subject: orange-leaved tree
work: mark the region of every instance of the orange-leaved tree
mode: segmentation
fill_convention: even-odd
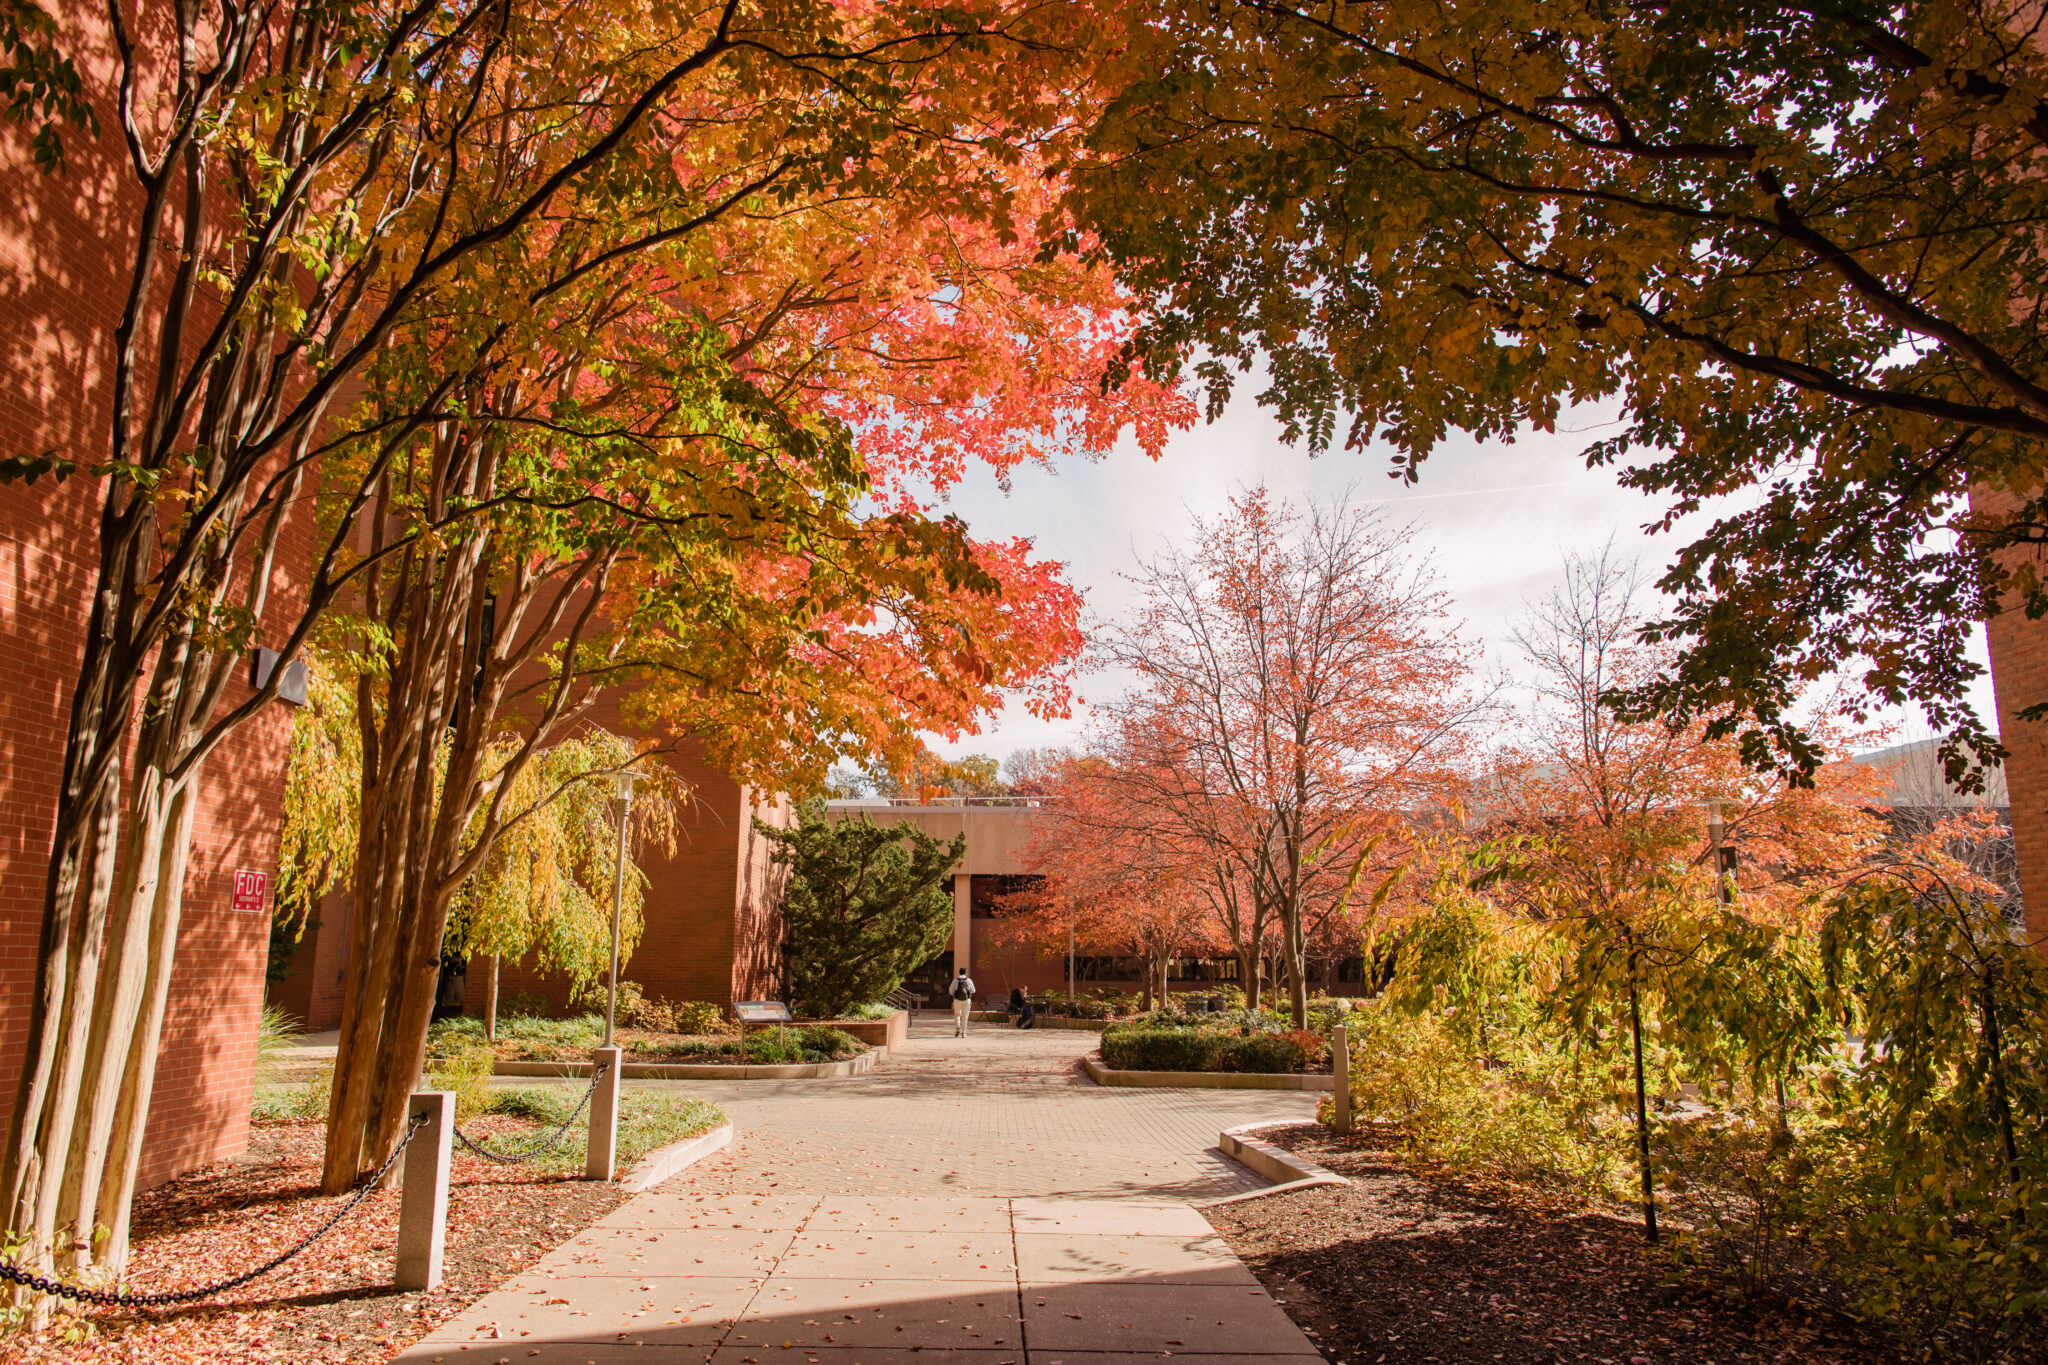
[[[1033,825],[1023,860],[1043,873],[1043,883],[1013,895],[996,931],[1000,940],[1031,943],[1043,948],[1139,957],[1144,964],[1143,1007],[1170,999],[1170,964],[1175,957],[1212,951],[1222,941],[1203,879],[1210,872],[1201,848],[1145,828],[1142,814],[1120,808],[1128,790],[1111,763],[1099,757],[1087,756],[1067,760],[1050,783],[1049,798]]]
[[[1495,755],[1477,796],[1485,833],[1502,860],[1485,882],[1489,899],[1514,917],[1536,923],[1559,964],[1549,1004],[1580,1038],[1625,1038],[1646,1236],[1658,1237],[1645,1052],[1647,1034],[1718,1070],[1743,1067],[1752,1086],[1779,1094],[1814,1036],[1806,1026],[1823,986],[1811,973],[1812,938],[1827,896],[1870,867],[1887,838],[1887,824],[1871,810],[1884,774],[1868,766],[1840,763],[1818,769],[1809,787],[1746,765],[1736,740],[1710,738],[1704,725],[1623,719],[1604,701],[1640,683],[1669,661],[1671,648],[1639,642],[1643,608],[1636,569],[1607,553],[1565,561],[1563,585],[1537,604],[1516,629],[1536,697],[1517,738]],[[1808,725],[1838,750],[1856,741],[1821,705]]]
[[[1306,1025],[1308,912],[1323,888],[1345,884],[1369,840],[1397,836],[1456,782],[1469,730],[1488,712],[1489,696],[1469,685],[1470,662],[1447,618],[1448,601],[1409,529],[1391,525],[1370,508],[1340,503],[1296,508],[1259,487],[1236,496],[1222,516],[1194,521],[1191,545],[1166,551],[1141,566],[1135,616],[1107,634],[1103,655],[1135,679],[1128,693],[1105,708],[1125,806],[1156,828],[1241,868],[1253,896],[1278,924],[1294,1023]]]

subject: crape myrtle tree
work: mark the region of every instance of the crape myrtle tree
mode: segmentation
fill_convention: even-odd
[[[1106,272],[1038,252],[1002,226],[1046,192],[999,155],[963,154],[927,138],[872,147],[829,183],[770,188],[797,143],[758,141],[764,109],[738,98],[752,86],[710,80],[652,120],[692,150],[676,169],[692,206],[607,185],[538,217],[532,231],[483,254],[441,317],[388,348],[367,373],[376,410],[403,414],[446,377],[450,355],[473,354],[444,418],[393,457],[381,436],[353,452],[391,468],[371,502],[366,567],[349,610],[377,666],[363,670],[357,710],[366,758],[355,931],[330,1125],[326,1188],[337,1189],[376,1165],[396,1137],[433,1004],[427,947],[443,938],[454,895],[492,849],[523,768],[622,682],[636,714],[699,739],[739,777],[808,787],[840,753],[900,754],[920,729],[954,733],[1003,686],[1038,708],[1062,705],[1063,661],[1076,647],[1072,595],[1024,545],[976,545],[957,520],[926,515],[916,489],[947,486],[969,460],[998,466],[1099,448],[1129,423],[1154,447],[1178,400],[1152,385],[1103,389],[1117,299]],[[784,121],[838,95],[797,81],[770,108]],[[591,241],[590,222],[630,220],[642,241],[628,253]],[[448,506],[500,505],[438,532]],[[413,544],[384,556],[383,541],[411,529]]]
[[[1060,127],[1076,82],[963,80],[999,51],[1057,68],[1111,30],[1081,11],[981,5],[751,8],[736,2],[679,9],[472,5],[276,6],[109,14],[117,55],[108,102],[142,206],[127,230],[122,315],[109,343],[111,422],[94,448],[9,457],[10,475],[100,478],[99,561],[79,678],[72,692],[24,1068],[0,1182],[6,1221],[46,1259],[61,1241],[73,1263],[118,1269],[171,967],[197,778],[220,740],[273,699],[281,672],[246,701],[225,704],[228,681],[259,637],[294,655],[326,608],[345,603],[372,622],[391,593],[366,582],[374,570],[410,583],[421,630],[411,675],[427,708],[358,715],[411,733],[409,846],[456,849],[467,823],[422,816],[432,713],[453,717],[469,680],[449,658],[480,650],[479,548],[460,528],[516,506],[517,537],[552,537],[577,507],[606,506],[553,562],[557,590],[532,595],[530,628],[504,637],[559,661],[524,713],[551,726],[573,711],[584,646],[566,633],[611,621],[613,576],[664,513],[648,485],[616,498],[586,457],[648,432],[519,406],[555,309],[589,327],[598,285],[619,283],[629,261],[745,211],[765,219],[803,195],[859,199],[891,154],[950,167],[954,150],[1017,161],[1005,148]],[[994,567],[965,565],[963,530],[897,505],[869,539],[889,600],[937,590],[987,598],[1024,551],[997,546]],[[786,557],[725,572],[720,582],[773,580],[803,625],[750,623],[751,638],[820,688],[856,672],[876,594],[824,625]],[[272,600],[281,530],[317,467],[323,513],[304,603]],[[776,429],[779,451],[836,438],[742,392],[743,419],[718,431]],[[499,807],[517,772],[483,767],[496,717],[471,724],[464,791]],[[890,709],[870,696],[832,704],[803,736],[811,753]],[[933,685],[955,711],[1001,674],[955,632],[954,685]],[[415,981],[385,993],[395,1031],[378,1030],[377,1053],[408,1074]],[[533,441],[511,452],[503,431],[554,422],[586,463],[555,468]],[[1112,311],[1083,307],[1058,333],[1086,351],[1120,345]],[[506,459],[552,470],[539,488],[484,488]],[[1134,419],[1123,389],[1083,424],[1094,435]],[[701,408],[702,370],[688,399],[644,405],[662,423]],[[961,223],[1009,201],[984,177],[985,194],[955,203]],[[431,913],[384,932],[432,952]],[[720,94],[754,120],[709,116]],[[805,483],[804,509],[845,461]],[[1003,414],[986,413],[974,434],[991,440]],[[43,93],[36,116],[73,112]],[[330,1151],[330,1186],[353,1160]],[[393,893],[440,898],[442,884]],[[523,752],[546,745],[529,726]]]
[[[2048,359],[2042,327],[2048,62],[2039,9],[1980,0],[1787,5],[1721,0],[1677,6],[1578,1],[1289,4],[1272,0],[1147,5],[1152,61],[1094,129],[1095,157],[1074,192],[1102,252],[1161,309],[1132,354],[1195,364],[1217,409],[1241,372],[1263,358],[1264,400],[1311,447],[1391,442],[1396,475],[1411,480],[1451,428],[1509,441],[1528,426],[1551,431],[1566,404],[1619,406],[1623,427],[1586,451],[1677,516],[1736,494],[1659,581],[1675,601],[1644,626],[1681,647],[1666,669],[1627,690],[1627,704],[1740,736],[1746,759],[1811,770],[1821,750],[1793,707],[1806,682],[1845,669],[1851,707],[1918,706],[1941,734],[1951,778],[2003,754],[1995,728],[1964,696],[1981,669],[1965,652],[1976,625],[1999,609],[2048,610],[2036,557],[2002,553],[2048,541]]]
[[[1134,618],[1106,633],[1102,655],[1135,679],[1130,692],[1106,706],[1119,758],[1120,802],[1181,846],[1229,852],[1278,926],[1291,1011],[1297,1028],[1306,1025],[1306,945],[1319,883],[1347,884],[1365,842],[1397,829],[1411,813],[1434,805],[1453,782],[1466,734],[1489,702],[1467,685],[1468,659],[1446,623],[1447,602],[1427,561],[1412,550],[1412,531],[1388,524],[1369,508],[1333,503],[1298,509],[1259,488],[1240,493],[1221,517],[1194,523],[1190,546],[1167,550],[1141,566]]]
[[[882,999],[922,964],[942,951],[951,934],[954,911],[949,875],[966,851],[965,833],[943,843],[915,825],[875,825],[862,814],[834,820],[815,800],[801,807],[796,825],[784,829],[756,819],[756,831],[776,845],[774,860],[787,871],[780,907],[790,935],[788,972],[793,1005],[805,1013],[827,1018],[839,1017],[852,1004]]]

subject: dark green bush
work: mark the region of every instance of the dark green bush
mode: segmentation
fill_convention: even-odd
[[[1106,1027],[1100,1048],[1105,1064],[1115,1069],[1174,1071],[1211,1071],[1262,1074],[1284,1074],[1302,1070],[1327,1047],[1313,1034],[1274,1031],[1245,1033],[1202,1027],[1199,1020],[1177,1020],[1156,1016],[1151,1020]]]
[[[1120,1070],[1197,1071],[1217,1069],[1210,1064],[1219,1043],[1226,1041],[1223,1036],[1188,1028],[1129,1026],[1105,1031],[1101,1045],[1102,1058],[1107,1066]]]
[[[1260,1074],[1283,1074],[1299,1070],[1306,1064],[1309,1054],[1299,1035],[1290,1033],[1254,1033],[1247,1036],[1224,1039],[1229,1046],[1219,1050],[1217,1069]]]

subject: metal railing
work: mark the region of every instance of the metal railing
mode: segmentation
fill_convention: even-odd
[[[942,796],[924,800],[914,797],[876,797],[836,799],[826,802],[828,811],[895,808],[922,808],[1033,809],[1059,804],[1059,798],[1033,795],[1011,796]]]

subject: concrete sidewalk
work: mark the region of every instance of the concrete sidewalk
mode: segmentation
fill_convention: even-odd
[[[692,1192],[686,1177],[634,1199],[398,1358],[407,1364],[504,1361],[509,1365],[618,1365],[683,1361],[716,1365],[902,1365],[942,1357],[946,1365],[1123,1365],[1174,1357],[1198,1365],[1313,1365],[1319,1354],[1193,1208],[1183,1202],[990,1197],[708,1196]]]
[[[950,1019],[928,1014],[914,1024],[906,1047],[864,1077],[802,1082],[628,1082],[629,1087],[697,1093],[726,1107],[737,1128],[733,1146],[627,1203],[400,1357],[401,1361],[522,1365],[895,1365],[943,1351],[946,1365],[1120,1365],[1190,1356],[1195,1365],[1314,1365],[1318,1354],[1189,1203],[1266,1186],[1214,1147],[1224,1126],[1313,1114],[1307,1093],[1101,1089],[1080,1072],[1079,1058],[1096,1044],[1093,1034],[972,1026],[966,1039],[952,1038]]]

